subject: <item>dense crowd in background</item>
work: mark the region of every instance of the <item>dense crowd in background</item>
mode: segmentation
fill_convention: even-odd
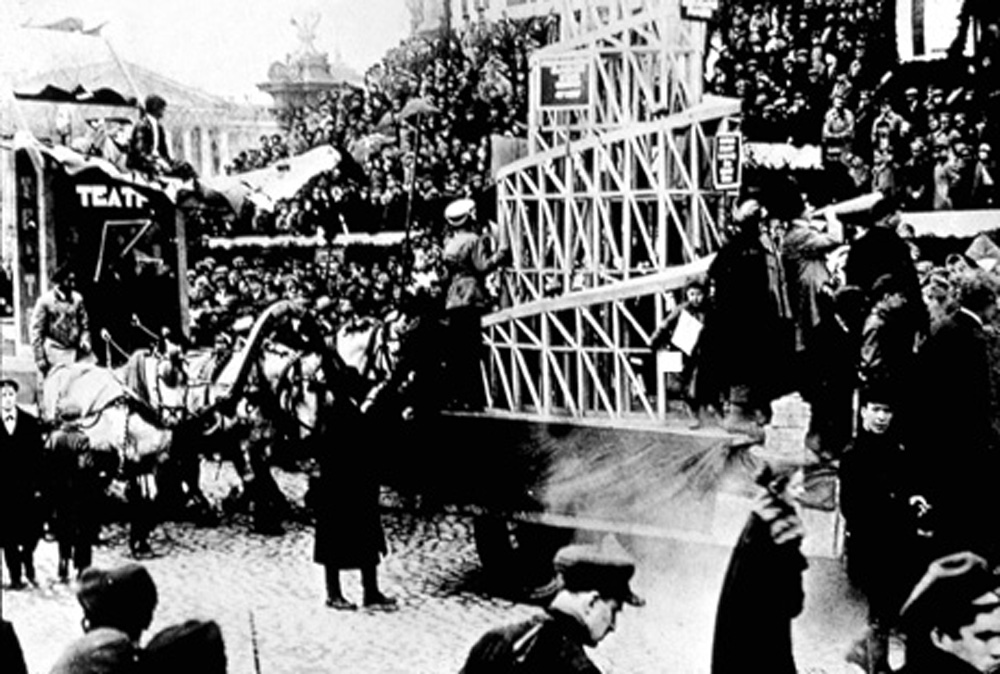
[[[445,36],[415,36],[400,44],[366,73],[363,86],[343,84],[323,94],[317,103],[281,111],[278,115],[288,135],[263,138],[259,148],[240,154],[228,169],[232,174],[262,168],[284,157],[297,155],[322,144],[332,145],[345,155],[345,164],[312,180],[295,198],[278,202],[272,212],[258,212],[249,223],[231,225],[219,234],[261,233],[313,235],[321,227],[329,234],[402,229],[406,218],[411,165],[416,157],[417,168],[410,208],[413,224],[431,226],[449,200],[466,196],[483,200],[489,184],[491,135],[525,136],[528,107],[528,55],[554,38],[555,16],[516,21],[473,21]],[[416,99],[427,105],[415,116],[410,116],[407,104]]]
[[[822,146],[825,167],[845,179],[847,197],[877,190],[896,198],[905,210],[921,211],[994,207],[997,200],[995,151],[998,119],[990,114],[995,86],[992,80],[999,23],[993,22],[982,33],[981,60],[971,59],[955,72],[939,67],[915,64],[910,71],[921,75],[909,78],[894,60],[894,4],[867,0],[791,3],[767,1],[727,4],[713,39],[707,86],[718,93],[739,97],[743,102],[744,130],[747,140]]]

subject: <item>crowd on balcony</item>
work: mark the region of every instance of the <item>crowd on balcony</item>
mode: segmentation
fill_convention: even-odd
[[[718,93],[739,97],[743,100],[744,130],[747,140],[822,146],[825,167],[843,181],[845,197],[877,190],[896,196],[907,210],[943,210],[993,207],[997,201],[995,151],[998,119],[989,112],[995,85],[988,75],[995,71],[989,52],[995,49],[998,20],[986,21],[979,61],[970,61],[973,76],[961,71],[958,78],[909,83],[899,74],[894,51],[894,4],[869,0],[790,3],[763,1],[726,4],[713,39],[712,60],[708,75],[708,88]]]

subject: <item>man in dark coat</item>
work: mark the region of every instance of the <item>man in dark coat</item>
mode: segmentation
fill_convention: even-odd
[[[99,458],[91,449],[88,438],[78,426],[81,415],[80,407],[69,402],[59,412],[61,426],[50,434],[46,447],[46,471],[49,482],[52,530],[57,541],[59,550],[58,573],[60,581],[66,582],[71,560],[78,575],[91,565],[93,544],[99,532],[99,500],[103,494],[104,482],[101,476],[102,467]]]
[[[36,418],[18,407],[15,401],[20,384],[14,379],[0,377],[0,456],[4,462],[0,477],[0,547],[3,551],[12,589],[23,589],[25,580],[32,585],[36,584],[33,556],[42,532],[43,517],[41,501],[42,495],[42,446],[41,429]]]
[[[916,468],[926,489],[926,497],[936,512],[936,539],[947,549],[970,549],[989,558],[999,550],[996,527],[983,527],[979,519],[984,513],[997,512],[996,481],[1000,464],[1000,446],[992,424],[993,394],[990,372],[989,335],[984,327],[992,321],[997,312],[997,296],[992,280],[984,273],[976,272],[956,279],[959,309],[939,322],[918,353],[917,366],[923,393],[915,403],[911,445],[915,451]]]
[[[319,465],[319,476],[312,478],[306,502],[314,514],[315,527],[314,561],[324,567],[327,606],[339,610],[353,610],[358,607],[344,597],[339,572],[346,569],[361,569],[364,607],[378,610],[395,610],[397,601],[379,591],[377,569],[381,556],[388,552],[381,522],[380,485],[376,469],[377,453],[369,448],[359,453],[351,454],[350,462],[343,460],[341,439],[365,437],[365,419],[353,404],[342,400],[320,422],[321,428],[312,440]]]
[[[966,551],[950,554],[931,563],[922,579],[918,582],[901,610],[900,627],[906,638],[905,665],[898,674],[991,674],[1000,671],[1000,577],[982,557]]]
[[[160,95],[152,94],[146,97],[140,119],[133,129],[129,147],[127,164],[128,168],[151,174],[160,174],[168,172],[171,168],[171,161],[166,133],[161,122],[167,103]]]
[[[926,524],[930,515],[926,502],[913,478],[908,456],[893,426],[896,389],[887,384],[869,384],[862,389],[860,404],[860,430],[842,458],[839,469],[840,487],[840,505],[846,527],[845,551],[849,578],[867,596],[869,630],[853,649],[857,658],[883,670],[888,670],[888,644],[889,630],[907,594],[926,567],[931,555],[931,542]]]
[[[7,674],[27,674],[27,668],[20,642],[13,625],[6,620],[0,618],[0,670]]]
[[[490,630],[473,645],[460,674],[513,674],[517,672],[544,674],[601,674],[584,649],[597,646],[615,627],[617,615],[625,605],[641,606],[644,602],[631,591],[629,582],[635,571],[634,563],[623,549],[606,544],[601,546],[591,545],[573,545],[562,548],[555,555],[554,566],[558,576],[559,589],[543,614],[515,624]]]
[[[894,205],[885,197],[872,206],[870,210],[837,215],[844,225],[853,230],[844,267],[844,284],[860,288],[869,300],[868,306],[869,310],[876,299],[872,295],[875,284],[879,279],[887,275],[897,280],[907,301],[914,307],[921,307],[921,296],[919,279],[909,246],[896,232],[897,219],[894,215]]]
[[[724,674],[748,672],[767,672],[771,674],[795,674],[796,667],[793,656],[791,622],[802,610],[804,603],[802,574],[808,565],[800,548],[804,531],[792,501],[795,491],[801,483],[801,471],[795,465],[787,465],[776,471],[769,467],[765,469],[759,481],[766,489],[759,499],[733,551],[725,576],[716,616],[711,669],[712,674]]]
[[[791,314],[784,281],[782,265],[766,229],[767,213],[755,199],[749,199],[740,206],[736,215],[738,231],[719,251],[707,272],[713,286],[714,311],[707,319],[702,337],[702,353],[707,386],[718,385],[730,408],[723,427],[734,432],[759,433],[758,417],[768,414],[770,401],[778,395],[778,380],[791,348]]]

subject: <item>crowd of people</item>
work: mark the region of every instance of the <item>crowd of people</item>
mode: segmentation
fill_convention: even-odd
[[[278,113],[287,134],[262,139],[260,147],[239,155],[227,171],[234,173],[255,169],[321,145],[331,145],[347,156],[346,164],[311,180],[293,199],[279,201],[272,211],[260,212],[242,224],[222,226],[222,233],[314,234],[322,226],[330,234],[403,229],[408,211],[414,224],[433,227],[448,202],[459,197],[475,197],[484,212],[490,172],[491,135],[525,136],[528,105],[528,55],[554,38],[555,15],[524,20],[473,21],[443,36],[416,35],[401,43],[366,73],[363,87],[344,83],[323,94],[317,102]]]
[[[887,197],[869,209],[812,219],[792,182],[769,186],[744,200],[736,210],[735,227],[708,270],[706,282],[695,281],[653,342],[654,348],[669,347],[679,312],[686,312],[703,327],[681,375],[698,424],[719,423],[732,432],[761,438],[773,412],[771,402],[794,390],[811,406],[807,445],[823,462],[840,468],[841,509],[846,523],[846,558],[849,575],[870,601],[872,631],[854,659],[889,672],[885,656],[888,632],[913,584],[933,558],[966,550],[995,560],[1000,542],[994,527],[982,526],[981,514],[995,509],[994,477],[1000,467],[1000,248],[983,234],[965,251],[928,261]]]
[[[781,3],[764,0],[750,3],[727,3],[716,28],[708,87],[718,93],[739,97],[743,102],[743,131],[748,140],[822,146],[825,169],[842,182],[845,198],[876,189],[897,198],[905,209],[913,211],[988,208],[997,204],[995,148],[1000,120],[992,111],[996,88],[990,76],[999,18],[985,23],[979,61],[953,54],[948,68],[913,65],[906,69],[896,63],[893,47],[895,11],[892,3],[873,1]]]

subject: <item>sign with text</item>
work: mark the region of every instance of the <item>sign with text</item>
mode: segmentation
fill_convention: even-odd
[[[711,19],[715,13],[719,8],[719,0],[682,0],[682,7],[685,18],[705,20]]]
[[[742,172],[742,137],[740,133],[732,132],[723,132],[717,134],[714,139],[713,179],[716,189],[723,190],[738,190],[741,184]]]
[[[541,95],[541,106],[546,107],[584,107],[589,104],[590,58],[566,58],[544,62],[540,65]]]

